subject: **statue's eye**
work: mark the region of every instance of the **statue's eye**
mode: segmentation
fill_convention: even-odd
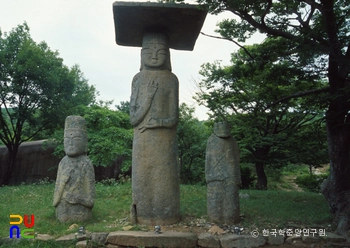
[[[146,54],[152,54],[152,53],[151,49],[142,49],[142,54],[148,55]]]
[[[159,55],[166,55],[167,53],[165,49],[161,49],[156,53]]]

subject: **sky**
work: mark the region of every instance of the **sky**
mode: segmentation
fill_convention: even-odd
[[[94,85],[99,93],[98,100],[108,101],[113,100],[113,106],[123,101],[129,101],[131,93],[131,82],[134,75],[139,72],[140,64],[140,48],[116,45],[112,6],[114,1],[104,0],[0,0],[0,28],[2,32],[8,32],[20,24],[27,23],[30,29],[31,37],[38,43],[44,40],[51,49],[59,52],[59,56],[64,60],[64,64],[70,67],[77,63],[90,85]],[[170,49],[171,56],[172,72],[178,77],[180,86],[179,101],[196,108],[195,116],[201,120],[207,119],[207,109],[196,102],[193,97],[198,90],[196,85],[201,79],[199,72],[202,64],[219,60],[224,65],[228,65],[230,60],[230,54],[239,48],[233,43],[228,41],[208,37],[200,34],[193,51],[182,51]],[[215,35],[216,23],[226,18],[234,18],[230,12],[217,15],[208,14],[201,31],[211,35]],[[252,39],[250,43],[261,41],[261,37],[257,36]],[[146,2],[143,0],[139,0],[136,2]]]

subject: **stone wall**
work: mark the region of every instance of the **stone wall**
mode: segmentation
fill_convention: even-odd
[[[13,169],[12,175],[10,179],[10,184],[29,183],[33,183],[37,182],[41,179],[45,178],[49,178],[51,181],[56,179],[58,165],[61,159],[56,157],[52,155],[53,151],[53,148],[43,149],[43,145],[44,139],[39,141],[35,141],[27,142],[22,143],[19,149],[15,165]],[[120,168],[123,161],[121,158],[117,158],[110,167],[94,167],[95,171],[95,176],[96,180],[101,180],[107,178],[118,178],[119,174],[121,173]],[[8,151],[6,146],[0,146],[0,169],[2,169],[1,165],[5,164],[8,158]]]
[[[20,145],[15,165],[13,169],[12,174],[10,180],[10,184],[16,184],[24,182],[27,183],[32,183],[37,182],[41,179],[47,177],[52,180],[56,179],[57,167],[60,159],[52,156],[53,148],[49,148],[46,150],[42,149],[43,140],[38,141],[25,142]],[[8,151],[6,146],[0,146],[0,164],[6,164],[8,157]]]

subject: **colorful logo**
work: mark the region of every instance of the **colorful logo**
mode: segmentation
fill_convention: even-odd
[[[34,238],[34,229],[31,227],[33,227],[35,223],[34,219],[35,221],[34,215],[31,215],[31,220],[29,224],[28,221],[28,215],[24,215],[24,224],[26,228],[21,230],[19,226],[18,225],[22,224],[23,220],[23,217],[20,215],[14,214],[10,214],[10,225],[12,225],[9,230],[9,234],[10,238],[13,238],[13,230],[16,230],[16,237],[19,238],[20,238],[20,236],[24,238]],[[11,219],[17,219],[17,221],[11,221]]]

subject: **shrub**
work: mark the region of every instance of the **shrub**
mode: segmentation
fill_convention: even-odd
[[[301,175],[297,177],[295,181],[299,186],[305,190],[313,192],[320,192],[320,187],[321,183],[329,176],[326,174],[321,174],[317,175],[311,174],[307,174],[305,175]]]

